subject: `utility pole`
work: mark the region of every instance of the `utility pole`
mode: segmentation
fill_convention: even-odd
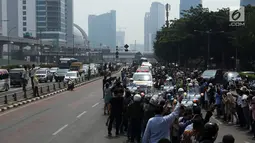
[[[75,49],[74,51],[75,46],[74,48],[75,44],[74,39],[74,33],[73,35],[73,57],[75,54]]]
[[[10,29],[7,34],[9,35],[7,35],[8,37],[8,66],[10,63],[10,44],[12,44],[14,43],[10,41],[10,34],[12,30],[16,29],[16,27],[14,27]]]
[[[208,41],[207,50],[207,69],[209,69],[211,63],[209,62],[211,61],[210,48],[211,38],[211,34],[218,33],[224,33],[224,31],[213,31],[210,29],[206,31],[193,30],[195,31],[193,32],[199,32],[203,34],[206,33],[208,37],[207,36]]]

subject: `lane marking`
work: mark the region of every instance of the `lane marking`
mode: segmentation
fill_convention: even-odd
[[[99,104],[99,102],[95,104],[91,107],[93,108]]]
[[[216,121],[219,125],[224,124],[222,122],[217,119],[213,116],[211,118]]]
[[[76,117],[79,118],[86,113],[88,112],[86,111],[83,112]]]
[[[69,125],[67,124],[65,125],[52,134],[54,136],[58,134],[59,133]]]
[[[251,142],[244,141],[244,143],[249,143]]]

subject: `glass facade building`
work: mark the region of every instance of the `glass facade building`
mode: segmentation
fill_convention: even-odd
[[[51,1],[45,0],[37,0],[36,3],[36,18],[37,24],[36,22],[37,28],[37,37],[38,37],[43,40],[51,40],[66,41],[66,0],[49,0]]]
[[[113,10],[109,13],[107,13],[99,15],[89,15],[88,20],[88,37],[90,44],[90,48],[97,48],[102,47],[99,45],[104,45],[109,46],[112,50],[115,49],[116,45],[116,12],[117,11]]]

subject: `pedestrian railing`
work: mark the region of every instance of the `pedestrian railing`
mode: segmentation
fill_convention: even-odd
[[[16,91],[18,92],[11,93],[4,95],[0,95],[0,106],[2,106],[10,104],[17,102],[26,100],[27,99],[33,98],[37,96],[34,92],[33,88],[31,87],[27,88],[25,89],[27,90]],[[67,83],[65,82],[56,82],[54,83],[50,83],[47,85],[43,85],[38,87],[39,96],[47,94],[63,89],[67,88]],[[75,80],[74,83],[75,85],[93,80],[94,80],[98,78],[103,77],[98,74],[99,75],[91,75],[91,76],[89,79],[87,76],[83,76]],[[115,72],[117,72],[116,70]]]

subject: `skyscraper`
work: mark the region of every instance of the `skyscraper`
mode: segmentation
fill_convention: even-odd
[[[112,50],[115,49],[116,45],[116,12],[115,10],[111,10],[110,13],[106,13],[99,15],[89,15],[88,20],[88,38],[90,43],[90,47],[92,48],[95,47],[99,47],[99,45],[104,45],[109,46]]]
[[[72,47],[73,43],[73,27],[74,26],[73,22],[74,24],[73,19],[73,0],[66,0],[66,35],[67,45],[70,47]],[[82,38],[84,37],[79,37]]]
[[[148,12],[145,13],[144,22],[144,51],[147,52],[149,51],[149,40],[150,26],[150,13]]]
[[[180,0],[180,18],[183,17],[181,14],[184,10],[188,10],[192,7],[196,7],[200,4],[202,4],[202,0]]]
[[[125,42],[125,31],[117,31],[116,34],[116,45],[119,46],[124,46]]]
[[[150,11],[150,12],[145,14],[144,23],[144,44],[145,52],[152,52],[153,50],[153,44],[155,40],[157,32],[158,31],[164,26],[165,20],[165,6],[162,4],[158,2],[154,2],[151,4]]]
[[[240,0],[240,4],[241,6],[245,6],[251,4],[249,5],[255,6],[255,0]]]
[[[49,0],[51,1],[45,0],[36,0],[36,11],[37,31],[37,37],[45,41],[52,41],[54,45],[58,46],[58,42],[66,42],[67,26],[67,14],[66,9],[67,5],[66,0]]]

